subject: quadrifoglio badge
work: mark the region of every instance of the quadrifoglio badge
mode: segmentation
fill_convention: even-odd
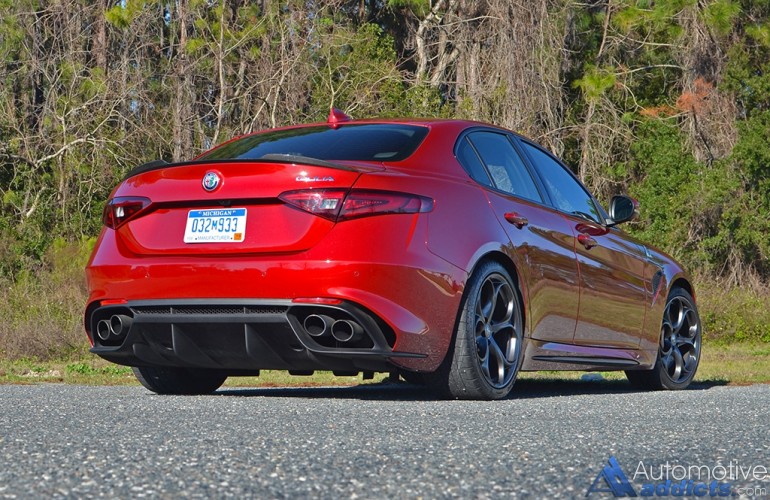
[[[205,190],[210,192],[215,190],[220,184],[221,177],[217,172],[211,171],[207,171],[203,177],[202,181],[202,185]]]
[[[659,465],[651,466],[639,461],[630,480],[615,457],[611,456],[588,488],[586,496],[598,493],[610,493],[615,497],[692,497],[749,497],[768,496],[768,487],[758,484],[770,479],[767,466],[762,465],[744,465],[732,460],[727,465],[719,464],[714,466],[673,464],[668,462]],[[632,483],[642,483],[638,487]]]

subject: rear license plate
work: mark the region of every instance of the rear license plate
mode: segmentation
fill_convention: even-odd
[[[238,243],[244,241],[246,225],[247,208],[229,208],[223,209],[190,210],[188,214],[184,236],[184,243]]]

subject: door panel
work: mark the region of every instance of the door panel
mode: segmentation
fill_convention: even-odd
[[[610,229],[604,226],[607,216],[596,201],[572,173],[553,156],[532,143],[522,140],[520,142],[536,169],[554,208],[562,213],[575,235],[575,245],[580,276],[580,293],[579,314],[574,340],[574,344],[622,348],[637,348],[639,344],[645,317],[646,303],[646,293],[644,276],[646,259],[643,249],[635,243],[626,239],[620,231]]]
[[[514,248],[525,264],[520,272],[523,281],[522,288],[527,303],[531,338],[563,343],[571,343],[574,336],[578,311],[580,285],[575,250],[575,237],[569,224],[560,214],[514,197],[491,191],[486,191],[492,207],[509,236]]]
[[[580,219],[565,216],[571,223],[577,237],[576,253],[580,272],[581,290],[579,316],[574,339],[575,344],[623,348],[638,348],[645,318],[647,295],[645,275],[646,259],[642,249],[635,243],[625,239],[622,233]]]

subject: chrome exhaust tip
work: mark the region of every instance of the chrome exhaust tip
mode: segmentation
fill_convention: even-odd
[[[342,343],[358,341],[363,337],[363,328],[356,322],[348,320],[337,320],[332,324],[331,333],[334,339]]]
[[[116,337],[120,337],[128,333],[131,327],[132,322],[132,318],[128,316],[124,315],[116,315],[111,316],[109,323],[109,328],[111,333]]]
[[[99,339],[103,341],[107,341],[111,334],[111,325],[110,321],[105,319],[98,321],[96,328],[96,332]]]
[[[328,336],[330,332],[330,326],[334,320],[330,317],[325,315],[311,314],[303,320],[303,327],[308,334],[312,337],[321,337]]]

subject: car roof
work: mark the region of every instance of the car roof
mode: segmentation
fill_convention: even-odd
[[[333,124],[326,122],[316,122],[296,124],[273,128],[263,129],[239,136],[232,139],[233,140],[253,135],[272,131],[325,126],[330,126],[341,127],[353,125],[368,124],[395,124],[421,126],[425,126],[431,128],[462,130],[472,127],[485,127],[497,129],[509,132],[513,131],[488,123],[470,120],[458,119],[436,118],[365,118],[363,119],[353,119]]]

